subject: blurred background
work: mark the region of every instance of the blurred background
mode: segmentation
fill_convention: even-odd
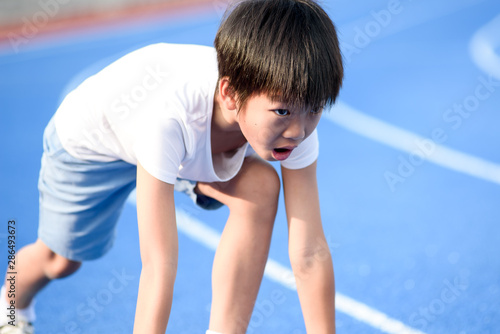
[[[207,0],[89,0],[0,0],[0,38],[8,38],[14,34],[23,34],[23,27],[25,33],[31,34],[35,30],[39,33],[67,29],[68,25],[107,23],[128,18],[135,19],[143,16],[166,11],[170,13],[187,8],[215,2]]]
[[[336,273],[338,333],[500,334],[500,0],[322,0],[323,6],[337,26],[345,63],[345,81],[337,105],[324,115],[318,127],[321,145],[318,171],[323,222]],[[163,42],[211,45],[222,16],[231,0],[111,1],[53,0],[0,0],[0,155],[0,266],[4,264],[7,219],[18,221],[18,248],[37,239],[38,199],[37,183],[44,128],[65,94],[90,75],[123,54],[147,44]],[[70,279],[58,282],[42,292],[37,308],[39,333],[61,334],[65,333],[120,334],[131,332],[140,270],[135,206],[132,200],[126,205],[119,224],[115,246],[105,257],[87,264]],[[208,324],[211,297],[210,274],[214,248],[192,234],[180,224],[180,257],[174,304],[168,333],[203,333]],[[296,292],[285,283],[265,276],[249,333],[304,334],[305,329]],[[175,205],[212,235],[221,234],[228,211],[205,212],[193,207],[187,198],[178,195]],[[288,269],[286,217],[282,204],[277,217],[269,259]],[[121,277],[122,289],[115,293],[108,286]],[[273,301],[276,293],[284,298]],[[360,304],[350,304],[348,297]]]

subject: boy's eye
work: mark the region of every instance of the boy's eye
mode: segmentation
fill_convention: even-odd
[[[309,111],[313,114],[319,114],[321,113],[323,108],[322,107],[319,107],[311,109],[311,111]]]
[[[274,110],[273,110],[277,115],[282,116],[286,116],[290,114],[290,112],[288,110],[284,109],[276,109]]]

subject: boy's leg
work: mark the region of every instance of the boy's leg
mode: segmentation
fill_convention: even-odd
[[[99,258],[109,250],[113,243],[115,226],[127,197],[135,187],[136,167],[123,161],[99,162],[81,160],[73,157],[65,151],[59,139],[52,119],[47,126],[44,133],[44,149],[38,186],[40,191],[40,206],[38,239],[35,243],[22,248],[19,253],[16,268],[19,274],[16,283],[16,307],[20,309],[30,306],[34,296],[53,279],[65,277],[75,272],[81,265],[81,261]],[[0,305],[6,298],[2,298]]]
[[[34,296],[52,280],[54,279],[66,277],[74,273],[80,267],[81,263],[66,259],[54,253],[41,241],[37,239],[37,242],[26,246],[21,249],[17,256],[17,263],[16,267],[18,274],[16,278],[16,289],[14,298],[9,298],[9,275],[6,275],[3,287],[1,293],[0,307],[3,309],[0,312],[0,333],[6,330],[10,333],[10,324],[6,328],[2,327],[13,321],[6,312],[11,304],[11,299],[15,300],[16,313],[15,326],[22,326],[22,331],[27,333],[32,331],[31,323],[35,321],[35,314],[33,300]]]
[[[276,212],[280,187],[280,179],[273,167],[262,160],[250,156],[245,161],[239,174],[228,182],[211,184],[199,183],[196,190],[229,206],[230,214],[222,235],[214,260],[212,278],[213,295],[210,322],[210,330],[225,333],[245,333],[251,316],[262,278],[267,259]]]
[[[67,259],[52,252],[40,239],[34,243],[26,246],[21,249],[17,256],[18,259],[16,269],[21,274],[16,277],[16,308],[23,309],[30,305],[35,295],[48,284],[51,280],[66,277],[74,273],[79,269],[81,262],[72,261]],[[8,286],[6,282],[4,286]]]

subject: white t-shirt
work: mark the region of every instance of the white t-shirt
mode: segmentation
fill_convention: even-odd
[[[63,147],[74,157],[92,161],[108,161],[123,160],[132,164],[139,162],[152,175],[162,181],[173,184],[177,177],[203,182],[226,181],[237,175],[245,157],[253,151],[247,143],[232,153],[212,155],[210,135],[214,96],[218,77],[216,54],[213,47],[159,43],[147,46],[127,54],[84,82],[77,88],[67,95],[55,115],[55,126]],[[280,163],[287,168],[296,169],[306,167],[316,160],[318,155],[318,138],[315,132],[296,148],[288,159]]]

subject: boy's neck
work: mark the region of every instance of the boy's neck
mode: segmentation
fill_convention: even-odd
[[[211,139],[212,153],[214,154],[233,151],[247,142],[241,131],[235,116],[236,116],[235,111],[230,110],[226,110],[224,105],[220,100],[218,94],[215,94],[211,124]]]
[[[241,132],[238,122],[236,120],[236,111],[228,110],[227,109],[224,104],[221,100],[220,95],[216,93],[214,98],[212,118],[212,130],[216,129],[217,131],[226,132]]]

